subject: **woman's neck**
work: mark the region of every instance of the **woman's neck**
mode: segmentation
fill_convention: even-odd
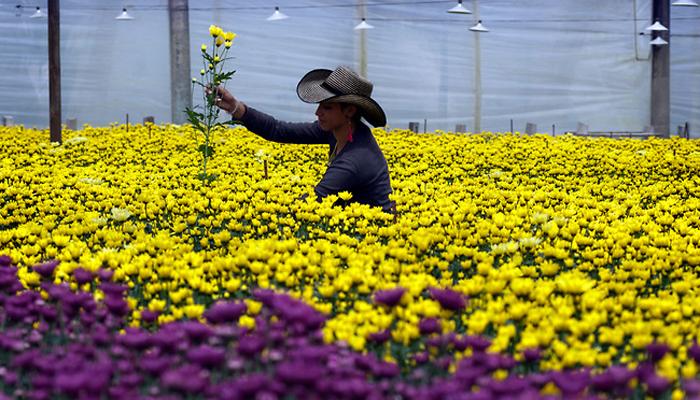
[[[355,131],[355,124],[351,121],[349,125],[344,125],[334,130],[333,133],[336,140],[336,154],[340,152],[345,145],[347,144],[350,133]]]

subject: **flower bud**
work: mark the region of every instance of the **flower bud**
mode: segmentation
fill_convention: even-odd
[[[225,44],[225,46],[227,49],[231,47],[232,43],[231,41],[226,41]]]
[[[209,30],[210,35],[213,37],[217,37],[219,34],[219,28],[215,25],[210,25]]]
[[[204,44],[202,44],[201,47],[201,51],[204,52],[207,50],[207,46]]]

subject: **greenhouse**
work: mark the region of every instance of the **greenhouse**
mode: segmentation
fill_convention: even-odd
[[[340,1],[144,0],[138,1],[10,0],[0,3],[0,297],[0,399],[700,399],[700,101],[700,4],[691,0],[366,0]]]

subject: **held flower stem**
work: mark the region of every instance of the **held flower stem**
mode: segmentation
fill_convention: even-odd
[[[211,25],[209,31],[213,38],[210,54],[206,45],[201,45],[201,52],[203,68],[200,72],[201,82],[194,77],[191,82],[202,87],[203,113],[196,112],[197,106],[192,109],[185,109],[189,121],[195,130],[199,132],[197,149],[201,154],[201,158],[199,178],[210,183],[216,178],[216,174],[209,174],[207,168],[209,159],[214,155],[213,135],[218,128],[223,128],[224,124],[217,122],[220,111],[216,104],[219,86],[225,87],[225,84],[236,71],[223,72],[225,62],[228,58],[227,55],[233,40],[236,35],[231,32],[225,32],[215,25]],[[222,51],[217,50],[225,43]]]

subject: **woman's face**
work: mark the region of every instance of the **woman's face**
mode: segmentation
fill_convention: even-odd
[[[348,116],[346,116],[340,103],[328,102],[321,102],[318,107],[315,113],[318,119],[321,129],[328,131],[333,131],[347,124],[348,120]]]

